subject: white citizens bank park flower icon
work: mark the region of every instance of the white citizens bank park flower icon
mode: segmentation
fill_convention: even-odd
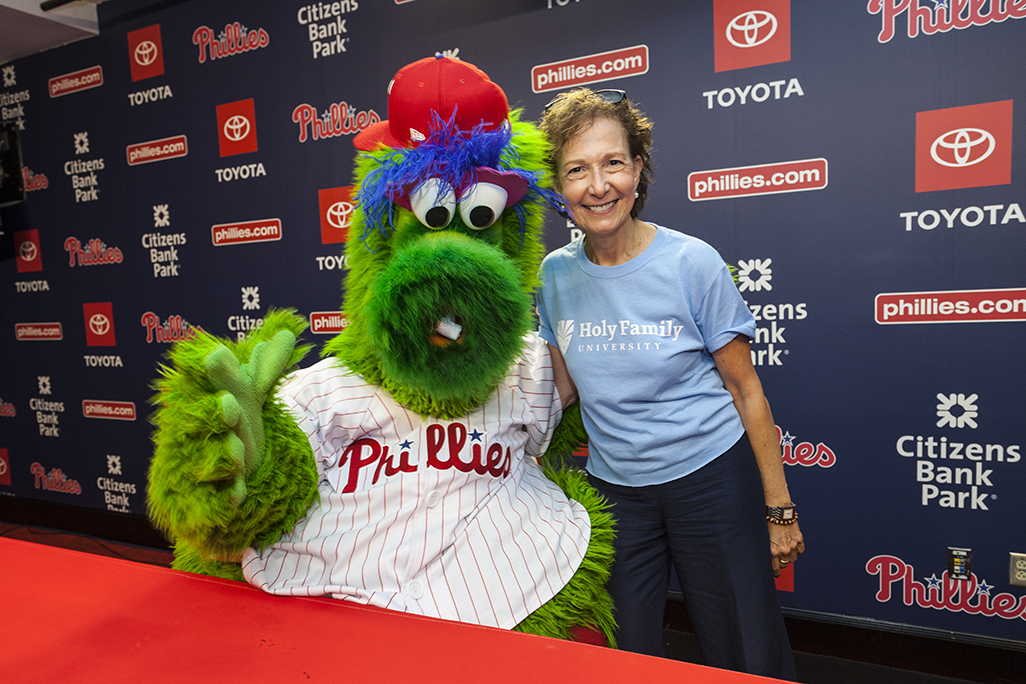
[[[772,270],[770,266],[773,259],[761,259],[739,260],[738,283],[740,292],[752,291],[772,290]]]
[[[961,393],[943,394],[937,394],[938,403],[936,408],[936,412],[939,419],[937,423],[938,427],[962,428],[967,426],[973,429],[977,428],[976,418],[978,417],[978,409],[976,402],[979,396],[975,393],[967,396]]]
[[[250,133],[250,122],[245,116],[239,115],[233,115],[225,122],[223,130],[225,137],[234,142],[242,141]]]

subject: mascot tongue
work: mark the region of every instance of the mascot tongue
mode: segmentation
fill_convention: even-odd
[[[435,333],[442,337],[452,341],[458,341],[461,335],[462,329],[462,325],[456,322],[454,316],[444,316],[434,329]]]

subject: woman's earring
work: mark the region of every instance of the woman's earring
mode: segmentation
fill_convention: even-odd
[[[636,191],[634,197],[637,198],[639,197],[639,193],[640,192]]]

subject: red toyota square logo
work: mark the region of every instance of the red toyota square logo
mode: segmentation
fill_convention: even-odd
[[[248,153],[258,151],[255,121],[254,98],[217,105],[217,115],[220,155],[222,157]]]
[[[917,192],[1011,184],[1012,129],[1013,100],[988,103],[916,113],[916,157],[915,188]]]
[[[17,257],[16,261],[18,273],[38,272],[43,270],[41,259],[41,252],[37,228],[19,231],[14,231],[14,240]]]
[[[790,0],[715,0],[713,13],[714,31],[715,71],[719,72],[781,62],[790,61]]]
[[[352,198],[353,186],[322,189],[318,191],[322,244],[344,243],[347,239],[349,227],[355,206]]]
[[[0,448],[0,485],[12,486],[11,473],[11,469],[7,448]]]
[[[85,324],[87,345],[91,347],[96,346],[116,346],[114,325],[111,302],[98,302],[94,303],[84,303],[83,308]]]
[[[131,77],[133,82],[165,74],[164,69],[160,29],[160,24],[150,26],[127,33]]]

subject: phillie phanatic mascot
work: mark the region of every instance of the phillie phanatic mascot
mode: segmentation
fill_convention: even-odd
[[[389,87],[388,118],[355,136],[357,205],[347,246],[346,331],[326,344],[321,362],[297,371],[296,365],[310,348],[295,345],[306,321],[290,311],[269,312],[262,327],[238,343],[203,334],[175,345],[157,383],[155,453],[149,472],[148,500],[151,517],[176,542],[174,568],[243,580],[275,595],[325,596],[417,614],[563,638],[602,634],[613,644],[612,604],[605,588],[612,556],[612,519],[581,471],[541,465],[555,450],[574,445],[575,437],[552,437],[563,411],[547,346],[534,332],[532,292],[543,251],[541,233],[545,206],[559,200],[544,179],[546,143],[537,128],[510,112],[505,93],[478,68],[460,61],[438,56],[409,64],[398,72]]]

